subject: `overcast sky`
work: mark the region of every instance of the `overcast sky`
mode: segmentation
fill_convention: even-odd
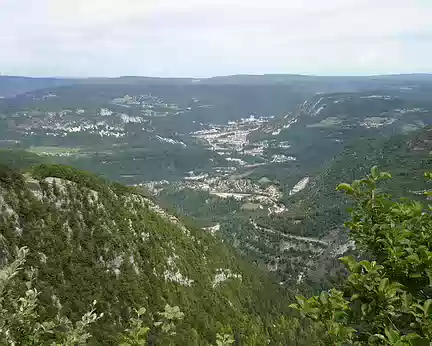
[[[257,74],[268,73],[290,73],[332,75],[356,75],[386,73],[432,72],[432,0],[176,0],[0,0],[0,74],[46,76],[113,76],[128,75],[201,77],[245,73]]]

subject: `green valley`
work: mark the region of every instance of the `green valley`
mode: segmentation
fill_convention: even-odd
[[[345,268],[336,260],[345,254],[374,261],[376,255],[360,248],[365,241],[352,236],[344,226],[357,202],[335,190],[339,183],[349,183],[369,175],[373,166],[392,173],[393,179],[381,181],[377,191],[427,204],[429,190],[423,178],[432,168],[432,100],[432,80],[429,75],[406,75],[363,77],[318,77],[287,75],[245,76],[202,79],[175,79],[131,77],[47,80],[20,79],[13,82],[0,75],[0,87],[6,97],[0,99],[0,195],[1,263],[8,266],[17,256],[17,248],[27,249],[26,261],[17,277],[23,283],[32,267],[38,271],[33,287],[39,292],[37,314],[44,320],[52,320],[60,313],[75,322],[91,308],[104,315],[90,324],[88,343],[96,345],[120,344],[132,323],[146,325],[146,345],[214,345],[226,335],[235,345],[321,345],[320,337],[329,332],[314,314],[304,310],[298,297],[296,309],[290,308],[298,294],[311,295],[334,286],[339,289],[353,267]],[[181,317],[175,322],[175,334],[168,333],[174,326],[155,322],[171,313]],[[343,326],[368,330],[347,318]],[[391,208],[381,208],[380,213],[394,217]],[[136,321],[136,313],[141,307],[147,309]],[[24,285],[19,286],[15,292],[25,292]],[[299,318],[302,314],[316,321]],[[423,229],[430,234],[427,221]]]

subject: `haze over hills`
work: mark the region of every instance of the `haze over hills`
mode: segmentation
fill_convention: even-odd
[[[366,88],[378,88],[384,86],[390,81],[392,84],[416,82],[427,82],[432,80],[432,74],[404,74],[361,76],[325,76],[282,74],[242,75],[221,76],[204,78],[168,78],[156,77],[124,76],[112,78],[97,78],[99,77],[85,78],[37,77],[11,76],[0,75],[0,97],[12,96],[31,91],[64,85],[88,83],[93,84],[162,84],[166,85],[173,84],[246,84],[291,84],[295,83],[298,87],[302,87],[301,83],[306,83],[306,85],[315,84],[315,88],[322,87],[324,92],[335,90],[353,91]]]

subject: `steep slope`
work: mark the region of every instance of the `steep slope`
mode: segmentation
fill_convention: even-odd
[[[203,345],[214,343],[216,332],[231,331],[238,341],[246,345],[261,345],[277,337],[271,327],[276,321],[275,316],[286,313],[285,294],[255,267],[244,263],[226,246],[210,234],[184,225],[176,218],[166,213],[138,190],[107,182],[93,175],[64,166],[43,164],[33,168],[31,173],[22,174],[2,166],[0,173],[0,228],[2,232],[2,262],[9,260],[16,246],[28,246],[30,250],[28,265],[38,269],[37,284],[43,305],[42,315],[56,314],[51,303],[58,299],[61,303],[63,313],[75,319],[84,313],[92,300],[98,300],[97,309],[106,314],[92,330],[95,344],[117,344],[118,333],[123,329],[133,307],[145,306],[153,316],[167,304],[179,306],[186,316],[178,329],[176,343],[183,345]]]
[[[358,150],[363,154],[346,162],[347,167],[339,166],[342,171],[357,168],[360,175],[364,173],[362,169],[363,160],[373,164],[383,161],[375,155],[375,151],[388,150],[379,147],[391,136],[410,133],[432,123],[432,103],[430,99],[431,85],[424,84],[408,85],[395,89],[370,92],[321,94],[299,105],[296,111],[279,118],[274,119],[249,136],[252,143],[269,142],[268,148],[275,153],[296,158],[296,160],[279,165],[278,169],[264,166],[257,168],[254,174],[264,175],[269,179],[280,183],[283,194],[282,200],[288,208],[296,209],[296,205],[302,198],[301,190],[311,191],[311,183],[334,158],[346,149],[346,153]],[[333,172],[325,177],[337,185],[340,174]],[[322,194],[317,190],[309,196],[311,200],[320,201]],[[366,138],[365,142],[357,142],[362,138]],[[348,153],[343,160],[347,161]]]
[[[331,210],[339,207],[343,202],[342,195],[335,191],[335,187],[341,182],[349,182],[368,174],[372,166],[377,165],[382,169],[392,172],[393,179],[383,185],[389,192],[396,196],[400,196],[409,193],[413,195],[417,194],[423,182],[423,174],[432,167],[431,145],[432,141],[432,127],[427,127],[409,134],[402,134],[389,137],[368,138],[356,141],[349,145],[338,155],[316,176],[311,179],[309,185],[296,196],[296,206],[301,209],[314,211],[319,214],[319,210]]]
[[[432,169],[432,130],[430,126],[409,134],[401,134],[390,137],[369,138],[356,141],[348,146],[327,165],[323,169],[320,173],[310,179],[308,186],[297,194],[290,209],[289,214],[293,221],[287,224],[286,220],[274,218],[271,225],[279,229],[284,228],[292,234],[317,237],[328,242],[328,246],[316,257],[308,275],[309,283],[315,283],[329,280],[329,273],[336,274],[337,263],[335,259],[346,251],[352,249],[352,245],[348,241],[346,231],[343,224],[347,217],[347,210],[350,206],[349,202],[344,195],[334,190],[340,182],[350,182],[368,174],[372,166],[377,165],[383,170],[391,172],[393,178],[382,184],[382,189],[396,197],[407,196],[416,199],[425,199],[423,194],[425,185],[424,174]]]

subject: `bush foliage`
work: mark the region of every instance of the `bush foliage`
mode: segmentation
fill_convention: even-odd
[[[350,231],[350,235],[363,256],[362,260],[350,256],[339,259],[346,265],[349,274],[342,287],[333,289],[308,299],[302,296],[296,296],[297,304],[290,305],[318,324],[324,337],[323,342],[328,345],[429,345],[432,337],[432,206],[405,199],[394,200],[391,196],[380,191],[379,182],[392,178],[389,173],[379,171],[377,167],[373,167],[369,175],[350,184],[339,184],[338,189],[353,199],[355,205],[350,212],[352,218],[346,224]],[[427,173],[426,178],[430,179],[432,175]],[[430,192],[424,191],[425,195],[429,196]]]

